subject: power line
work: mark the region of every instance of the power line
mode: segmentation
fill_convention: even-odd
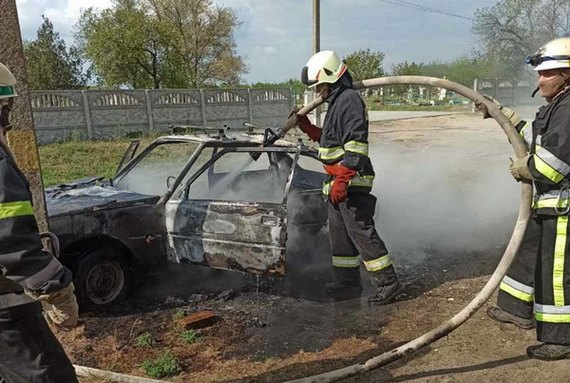
[[[425,6],[417,4],[402,0],[380,0],[386,3],[407,8],[419,10],[427,12],[435,13],[449,16],[473,21],[473,18],[444,11]]]

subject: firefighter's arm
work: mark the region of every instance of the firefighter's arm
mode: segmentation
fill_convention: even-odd
[[[566,109],[570,106],[565,104],[560,104],[552,114],[548,131],[542,136],[540,146],[537,142],[535,153],[528,158],[528,168],[533,178],[540,182],[553,184],[557,184],[570,175],[570,112]]]
[[[56,317],[49,314],[54,323],[65,328],[70,328],[75,326],[77,322],[77,304],[73,293],[72,274],[52,255],[42,250],[43,246],[40,237],[31,202],[31,197],[25,180],[10,159],[0,156],[0,269],[3,276],[21,285],[33,298],[50,304],[50,310],[57,313]]]
[[[362,170],[367,159],[369,151],[368,136],[368,127],[367,114],[364,103],[360,97],[356,95],[353,97],[347,98],[346,102],[342,103],[340,114],[340,122],[343,132],[342,142],[345,153],[342,163],[349,168],[358,171]]]

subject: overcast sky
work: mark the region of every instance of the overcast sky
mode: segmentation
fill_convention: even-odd
[[[451,60],[471,52],[478,44],[477,38],[472,32],[472,18],[478,8],[495,5],[496,0],[321,0],[321,49],[332,49],[344,56],[356,50],[369,48],[374,51],[383,51],[386,55],[384,70],[390,70],[392,65],[406,60],[420,62]],[[215,4],[234,8],[243,24],[236,31],[237,52],[245,58],[250,72],[243,77],[248,82],[278,82],[290,78],[299,78],[301,69],[312,53],[312,0],[214,0]],[[34,39],[36,32],[42,21],[42,14],[48,17],[68,44],[73,43],[73,27],[79,17],[81,10],[90,7],[102,8],[111,6],[111,0],[17,0],[23,39]],[[444,14],[417,9],[414,5],[449,14]]]

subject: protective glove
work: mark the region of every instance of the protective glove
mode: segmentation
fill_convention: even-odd
[[[495,104],[500,110],[505,117],[510,120],[512,124],[516,127],[522,120],[520,116],[517,113],[510,109],[505,107],[492,97],[488,95],[482,95],[487,99]],[[483,118],[486,119],[492,117],[488,111],[486,106],[482,103],[477,103],[476,106],[479,111],[483,114]]]
[[[294,108],[290,115],[295,115],[297,120],[296,124],[312,141],[319,142],[320,140],[322,129],[312,124],[309,119],[306,115],[297,115],[299,108]]]
[[[356,171],[347,167],[339,162],[338,164],[332,165],[325,165],[325,169],[328,174],[334,177],[334,181],[332,187],[330,191],[329,198],[334,205],[338,205],[339,204],[347,199],[347,188],[350,181],[356,174]]]
[[[31,294],[34,298],[42,302],[44,309],[44,313],[49,320],[58,328],[63,330],[68,331],[77,326],[78,316],[78,306],[76,298],[74,294],[74,286],[72,282],[66,287],[52,293],[35,296]]]
[[[534,179],[528,167],[528,162],[531,156],[530,154],[529,154],[522,158],[517,158],[511,157],[510,159],[511,163],[509,167],[510,174],[518,181],[525,180],[533,181]]]

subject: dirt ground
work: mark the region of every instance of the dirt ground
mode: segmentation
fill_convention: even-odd
[[[163,380],[174,382],[281,382],[359,363],[423,334],[458,312],[482,288],[498,262],[515,221],[518,202],[517,186],[506,171],[507,157],[513,152],[497,124],[470,113],[437,117],[382,122],[371,127],[371,140],[375,145],[372,154],[378,176],[379,216],[377,220],[381,234],[387,242],[406,290],[397,303],[381,307],[368,306],[366,299],[372,288],[367,284],[362,299],[330,303],[321,298],[326,273],[309,265],[301,271],[291,270],[291,281],[273,281],[177,264],[138,279],[135,296],[123,304],[106,310],[81,314],[82,326],[68,333],[57,333],[74,364],[146,377],[143,362],[159,358],[168,352],[179,359],[181,373]],[[384,368],[344,380],[348,382],[570,382],[570,365],[567,361],[546,363],[527,359],[525,346],[536,343],[534,331],[525,331],[492,322],[483,310],[494,301],[494,297],[464,325],[444,339]],[[175,321],[178,317],[202,310],[212,310],[221,319],[212,326],[198,330],[197,341],[187,342]],[[82,379],[84,383],[101,382],[95,379]],[[327,241],[323,234],[314,241]],[[141,334],[149,341],[143,344]]]

